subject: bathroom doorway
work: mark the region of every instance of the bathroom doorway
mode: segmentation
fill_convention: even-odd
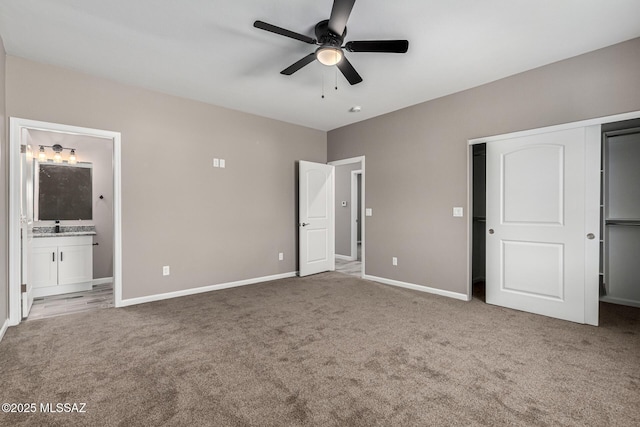
[[[42,318],[107,307],[117,306],[121,298],[120,259],[120,133],[14,118],[10,118],[10,163],[13,171],[10,176],[10,322],[13,326],[25,319]]]

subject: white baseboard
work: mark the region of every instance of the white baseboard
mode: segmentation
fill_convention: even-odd
[[[368,275],[363,275],[363,279],[369,280],[393,286],[401,287],[419,291],[424,292],[435,294],[460,300],[469,301],[469,297],[465,294],[458,293],[410,283],[389,279]]]
[[[338,259],[349,261],[353,261],[355,259],[350,256],[347,256],[343,255],[335,254],[335,258]]]
[[[8,328],[9,324],[9,319],[5,319],[5,320],[0,331],[0,341],[2,340]]]
[[[608,295],[605,295],[600,297],[600,301],[610,303],[634,307],[640,307],[640,301],[626,299],[613,297]]]
[[[94,279],[92,281],[92,285],[98,285],[110,283],[113,283],[113,277],[104,277],[106,278],[102,278]]]
[[[85,282],[63,285],[57,285],[45,287],[32,288],[31,295],[35,298],[78,292],[88,291],[92,289],[92,283],[91,281]]]
[[[201,287],[178,291],[135,298],[123,299],[118,307],[123,307],[156,301],[213,291],[265,282],[287,278],[294,277],[298,274],[295,272],[291,272],[281,274],[249,279],[226,283]]]

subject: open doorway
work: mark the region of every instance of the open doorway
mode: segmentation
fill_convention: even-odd
[[[335,218],[336,224],[335,243],[336,271],[362,278],[364,272],[364,224],[363,220],[364,192],[364,157],[357,157],[328,163],[335,167]]]
[[[24,319],[40,318],[103,307],[118,306],[121,300],[120,247],[120,133],[15,118],[11,118],[10,139],[10,200],[9,213],[10,323],[14,326]]]

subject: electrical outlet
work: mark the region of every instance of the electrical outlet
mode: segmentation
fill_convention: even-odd
[[[397,257],[392,257],[392,264],[393,266],[397,266],[398,265],[398,261]]]
[[[453,210],[453,217],[463,217],[463,208],[461,207],[454,207]]]
[[[284,259],[284,255],[283,253],[279,253],[278,257],[279,261],[285,260]]]
[[[169,276],[170,274],[170,266],[163,266],[162,272],[163,274],[163,276]]]

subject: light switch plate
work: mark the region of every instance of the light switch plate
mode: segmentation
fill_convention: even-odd
[[[219,160],[218,158],[214,158],[213,161],[213,167],[219,167]]]
[[[397,266],[398,264],[398,262],[397,257],[392,257],[392,264],[393,266]]]
[[[365,211],[365,216],[372,216],[372,208],[366,208]]]
[[[284,254],[283,253],[279,253],[279,259],[281,262],[284,258]]]
[[[453,216],[456,217],[463,217],[463,208],[461,207],[454,207],[453,210]]]
[[[163,276],[169,276],[170,274],[170,266],[163,266]]]
[[[220,168],[224,168],[226,167],[226,163],[225,159],[220,159]]]

